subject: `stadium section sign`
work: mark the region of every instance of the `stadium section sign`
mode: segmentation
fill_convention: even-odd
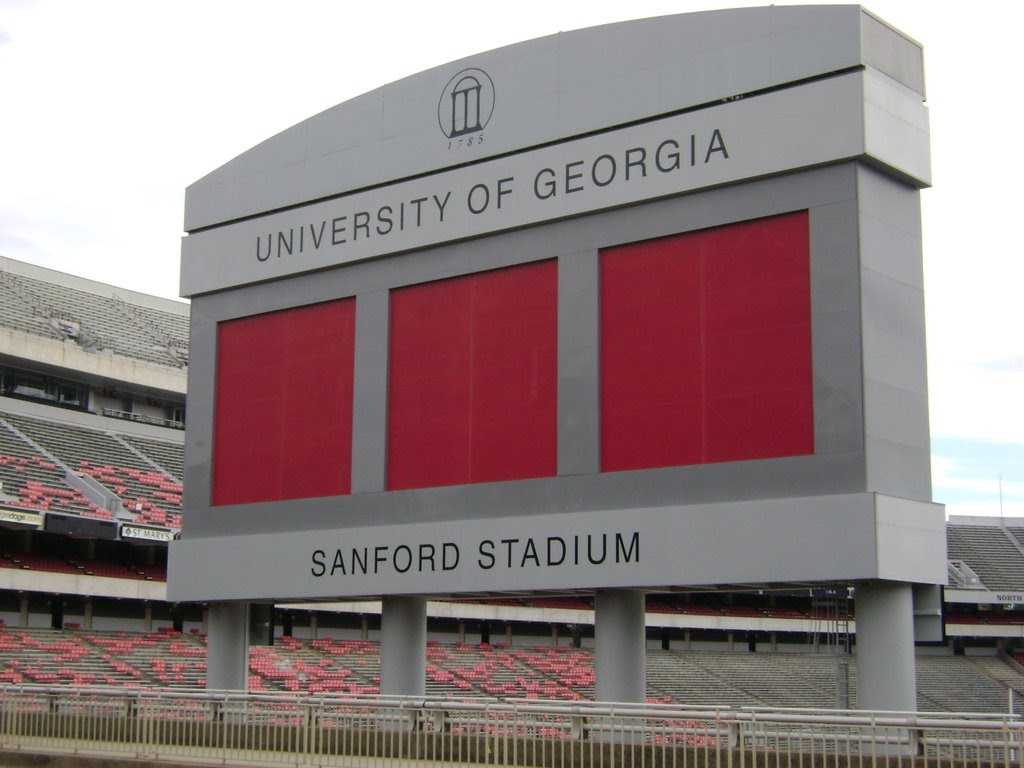
[[[173,532],[163,529],[152,528],[141,526],[122,524],[120,530],[121,539],[133,539],[149,541],[159,541],[168,542],[173,540],[174,536]]]

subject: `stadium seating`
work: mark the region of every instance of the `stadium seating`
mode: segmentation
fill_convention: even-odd
[[[147,458],[151,463],[162,468],[173,479],[179,482],[183,476],[183,451],[181,443],[175,443],[128,434],[120,435],[121,439]]]
[[[797,609],[787,608],[768,607],[764,609],[764,613],[767,617],[776,618],[802,620],[808,618],[808,613]]]
[[[50,322],[41,306],[41,300],[33,298],[28,286],[23,283],[21,277],[5,270],[0,270],[0,314],[5,318],[4,325],[23,332],[56,340],[63,340],[67,335]]]
[[[166,581],[166,565],[149,565],[101,559],[86,560],[68,555],[62,557],[50,554],[0,551],[0,568],[36,571],[124,579],[154,581]]]
[[[593,602],[590,598],[576,597],[535,597],[527,600],[527,604],[533,607],[542,608],[576,610],[594,610]]]
[[[144,312],[120,295],[116,289],[89,291],[7,270],[0,270],[0,310],[4,315],[4,325],[36,335],[59,340],[71,340],[88,349],[121,355],[161,365],[184,366],[187,362],[188,317],[183,314],[176,314],[147,306]]]
[[[947,526],[947,546],[949,559],[964,560],[978,576],[989,590],[1024,590],[1024,555],[1002,527],[993,525],[967,525],[959,524]]]
[[[759,618],[765,615],[761,609],[749,606],[744,606],[724,605],[721,609],[722,614],[726,616],[737,617]]]
[[[81,569],[64,559],[49,555],[34,553],[6,553],[0,553],[0,567],[18,569],[59,573],[78,574]]]
[[[718,616],[722,615],[722,609],[717,606],[683,603],[685,604],[679,604],[678,609],[680,613],[695,615]]]
[[[323,656],[320,652],[293,641],[285,641],[279,648],[263,647],[252,648],[250,655],[250,690],[276,688],[294,692],[302,691],[312,693],[338,693],[362,695],[379,693],[379,679],[370,679],[340,662],[336,656]]]
[[[646,605],[645,610],[649,613],[674,614],[678,613],[678,607],[673,603],[667,602],[654,596],[648,596],[646,600]]]
[[[11,455],[14,461],[3,464],[13,466],[15,475],[19,474],[18,468],[24,466],[27,479],[29,467],[46,472],[47,483],[26,479],[20,488],[12,480],[12,487],[20,491],[25,505],[37,509],[55,509],[54,504],[63,499],[63,508],[84,515],[109,518],[114,516],[85,499],[80,492],[67,488],[58,464],[33,452],[29,443],[18,438],[15,430],[42,448],[63,465],[81,475],[87,475],[102,484],[121,499],[125,511],[134,517],[136,522],[180,529],[182,483],[142,456],[140,451],[112,432],[0,410],[1,450],[4,456]],[[176,446],[178,458],[176,466],[180,472],[181,447],[165,443],[161,450],[171,455]],[[146,445],[151,451],[157,441],[148,441]],[[13,452],[17,449],[22,450],[21,456]]]
[[[3,485],[0,497],[6,504],[30,509],[78,514],[97,517],[111,517],[109,513],[88,500],[81,493],[70,488],[64,483],[64,472],[53,462],[43,456],[4,423],[4,413],[0,410],[0,481]]]
[[[205,645],[203,637],[166,630],[142,634],[70,630],[0,628],[0,682],[197,688],[205,685]],[[647,650],[647,700],[705,706],[835,707],[837,674],[848,674],[851,706],[856,704],[856,657],[826,653],[766,653]],[[429,695],[574,700],[592,699],[594,694],[594,658],[591,649],[427,643],[427,691]],[[249,649],[250,689],[316,693],[376,694],[379,690],[379,646],[376,642],[326,638],[310,642],[284,637],[271,647],[259,646]],[[976,658],[946,655],[917,657],[918,707],[924,711],[1005,712],[1008,688],[1014,691],[1014,707],[1021,709],[1024,673],[996,657]]]

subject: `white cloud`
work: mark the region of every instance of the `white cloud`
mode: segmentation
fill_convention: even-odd
[[[998,357],[982,364],[949,355],[941,355],[940,360],[931,362],[929,378],[929,390],[932,434],[933,438],[948,437],[1012,444],[1024,444],[1024,406],[1021,401],[1024,390],[1024,371],[1000,371]]]

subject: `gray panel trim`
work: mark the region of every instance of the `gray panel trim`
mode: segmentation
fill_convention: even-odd
[[[212,497],[212,466],[216,372],[217,320],[206,312],[202,302],[193,302],[191,306],[190,335],[190,363],[188,377],[188,417],[186,425],[184,452],[183,503],[183,527],[194,525],[201,528],[205,516],[193,514],[192,510],[208,506]]]
[[[558,475],[592,474],[600,471],[599,375],[599,266],[598,251],[592,250],[559,257],[558,323]]]
[[[895,496],[931,501],[931,488],[925,323],[920,228],[920,202],[918,193],[870,167],[860,166],[857,173],[860,241],[860,270],[865,410],[866,487]]]
[[[386,462],[389,340],[389,292],[376,291],[357,296],[354,373],[351,490],[353,494],[385,491],[386,485]]]
[[[870,435],[866,438],[867,476],[866,485],[871,488],[884,489],[895,489],[904,497],[917,500],[928,500],[932,498],[931,477],[931,457],[927,446],[899,443]],[[917,416],[921,411],[916,407],[912,416]]]
[[[666,16],[561,33],[479,54],[407,77],[332,108],[265,141],[191,185],[186,196],[185,229],[190,231],[246,216],[488,158],[621,125],[868,64],[923,93],[921,46],[852,6],[766,7]],[[438,127],[437,102],[451,77],[466,67],[483,68],[495,82],[497,110],[485,130],[486,141],[452,148]]]
[[[923,291],[872,271],[863,269],[861,282],[863,298],[865,377],[923,395],[926,391],[926,362]]]
[[[858,224],[858,209],[855,199],[813,207],[809,211],[810,222],[812,293],[815,431],[815,450],[819,455],[864,451],[863,427],[864,413],[863,389],[860,376],[861,366]]]
[[[874,380],[868,380],[865,384],[866,399],[872,406],[867,415],[865,429],[869,439],[873,438],[902,445],[908,449],[921,452],[925,457],[929,457],[927,397],[905,389],[889,386]]]
[[[863,11],[860,17],[863,53],[864,62],[889,76],[919,94],[922,100],[926,97],[923,52],[920,43],[892,27],[882,20],[868,11]]]
[[[914,622],[914,638],[916,643],[943,643],[945,631],[943,612],[943,604],[944,598],[942,586],[915,584],[913,588]],[[948,600],[948,592],[946,598]]]
[[[614,208],[754,178],[770,176],[862,156],[865,151],[865,72],[849,72],[838,76],[542,148],[262,216],[191,234],[182,240],[182,294],[191,296],[412,250]],[[878,159],[912,169],[916,163],[898,143],[880,142],[889,154]],[[910,97],[893,97],[897,109]],[[908,140],[909,149],[917,149],[918,141]]]
[[[195,480],[186,480],[188,520],[183,537],[223,536],[242,530],[272,532],[535,514],[541,511],[601,509],[856,491],[865,489],[861,382],[859,368],[859,304],[855,281],[837,289],[832,284],[856,274],[858,254],[855,245],[856,165],[850,164],[758,181],[404,255],[203,297],[192,302],[193,311],[212,338],[212,319],[226,319],[353,295],[362,296],[400,286],[552,257],[582,264],[600,248],[802,209],[810,209],[812,290],[830,301],[812,301],[817,455],[768,460],[562,477],[387,493],[210,508],[208,476],[211,459],[215,348],[210,344],[193,344],[187,460]],[[583,355],[589,332],[568,318],[566,343]],[[568,438],[583,446],[598,425],[581,420],[578,427],[561,424]],[[583,294],[565,296],[566,306],[596,313],[596,290],[591,300]],[[584,398],[597,398],[596,386],[581,379],[573,384]],[[558,370],[561,377],[576,366],[567,357]],[[379,341],[386,330],[358,329]],[[581,356],[580,365],[596,367],[596,357]],[[364,449],[379,456],[379,442]]]
[[[593,509],[621,509],[636,505],[654,506],[675,503],[710,503],[727,498],[745,500],[777,497],[800,492],[808,495],[835,492],[853,492],[864,489],[864,452],[822,455],[570,476],[342,496],[193,509],[181,536],[186,539],[227,536],[244,530],[269,534],[291,531],[422,522],[460,522],[465,520]]]
[[[931,185],[930,122],[928,109],[912,91],[886,75],[873,69],[866,69],[864,79],[864,124],[865,154],[876,165],[909,183],[924,187]]]
[[[579,217],[369,261],[345,265],[311,274],[301,274],[270,283],[239,287],[229,291],[197,297],[190,304],[218,321],[332,300],[341,297],[389,289],[624,244],[803,209],[813,209],[856,200],[856,163],[849,163],[672,197],[663,200]]]
[[[271,540],[259,534],[243,534],[214,539],[178,540],[170,546],[169,600],[367,597],[382,594],[451,594],[509,590],[702,587],[743,583],[792,584],[881,578],[938,584],[946,580],[943,507],[855,492],[851,494],[656,507],[623,506],[615,509],[467,520],[448,527],[416,522],[403,525],[282,532]]]
[[[861,264],[865,270],[883,275],[924,291],[923,263],[920,257],[923,245],[919,192],[914,189],[899,183],[869,167],[863,167],[858,175],[858,205],[862,222],[860,235],[861,241]]]

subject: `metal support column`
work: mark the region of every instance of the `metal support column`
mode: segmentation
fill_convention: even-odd
[[[858,678],[858,705],[859,709],[880,710],[913,711],[917,710],[916,693],[916,672],[914,642],[914,610],[911,584],[898,582],[873,581],[857,584],[855,597],[856,621],[856,643]]]
[[[210,603],[209,610],[206,688],[210,690],[230,689],[235,690],[243,690],[247,689],[249,634],[249,604],[244,602]]]
[[[596,697],[598,701],[643,703],[646,698],[645,659],[645,601],[643,592],[632,590],[600,590],[595,596],[595,646]]]
[[[420,597],[390,596],[383,598],[381,618],[381,670],[380,693],[386,695],[426,695],[426,599]]]

